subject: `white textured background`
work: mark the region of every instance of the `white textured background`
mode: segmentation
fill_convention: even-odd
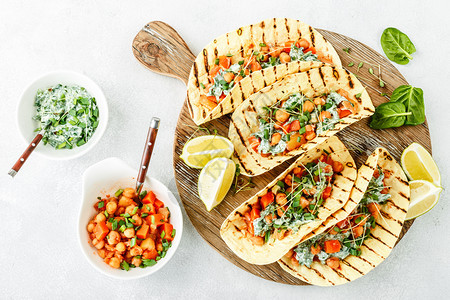
[[[368,275],[344,286],[329,288],[288,286],[267,281],[249,274],[230,263],[202,240],[185,216],[185,230],[179,250],[165,268],[153,276],[130,282],[123,282],[107,278],[93,269],[83,257],[76,236],[76,223],[80,202],[81,174],[91,164],[111,156],[119,156],[132,166],[138,166],[150,116],[160,116],[162,123],[151,165],[152,174],[176,192],[172,168],[172,149],[174,128],[185,94],[185,88],[180,81],[155,74],[142,67],[132,55],[131,41],[142,26],[152,20],[164,20],[176,29],[195,53],[216,36],[240,26],[276,16],[298,18],[316,27],[345,34],[381,51],[379,39],[384,28],[391,26],[398,28],[409,35],[417,49],[412,63],[398,68],[412,85],[423,88],[435,159],[441,170],[444,188],[448,186],[450,164],[447,151],[450,147],[448,128],[449,113],[448,84],[450,73],[448,56],[450,25],[447,1],[410,0],[406,1],[293,1],[114,1],[36,1],[1,0],[0,5],[0,172],[0,298],[179,298],[306,298],[312,296],[324,298],[405,299],[445,298],[450,292],[450,249],[449,220],[450,210],[448,192],[443,191],[439,204],[429,213],[418,220],[386,261]],[[6,173],[24,149],[15,121],[17,101],[24,87],[41,74],[55,69],[71,69],[88,75],[102,87],[109,101],[110,112],[109,127],[99,144],[86,156],[72,161],[56,162],[33,155],[16,178],[12,181]]]

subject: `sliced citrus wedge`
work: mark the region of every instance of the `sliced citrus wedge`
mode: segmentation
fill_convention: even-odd
[[[212,159],[217,157],[221,157],[230,158],[234,151],[234,147],[230,140],[224,137],[215,135],[205,135],[193,139],[186,143],[180,156],[186,164],[193,168],[202,168]]]
[[[198,190],[200,199],[204,202],[207,210],[210,211],[222,201],[230,188],[234,178],[236,169],[235,163],[231,160],[227,158],[214,158],[206,164],[200,173],[198,183]]]
[[[425,180],[413,180],[415,181],[410,181],[411,197],[409,208],[407,213],[406,220],[413,219],[424,214],[430,210],[435,206],[438,201],[442,188],[437,186],[430,182]]]
[[[433,183],[437,186],[441,186],[441,176],[438,168],[432,157],[428,151],[424,147],[417,143],[413,143],[405,149],[402,154],[401,159],[402,168],[410,180],[426,180]]]

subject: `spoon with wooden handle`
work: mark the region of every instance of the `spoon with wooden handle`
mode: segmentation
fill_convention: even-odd
[[[40,131],[35,137],[29,145],[24,152],[13,166],[8,173],[11,177],[13,177],[17,174],[28,158],[37,146],[41,140],[45,131]]]
[[[138,201],[140,201],[140,194],[145,181],[149,163],[151,157],[159,126],[160,122],[159,118],[153,117],[150,124],[146,141],[143,154],[141,161],[138,175],[136,185],[136,192]]]

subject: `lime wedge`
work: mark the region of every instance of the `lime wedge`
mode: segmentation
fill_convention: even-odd
[[[207,210],[210,211],[222,201],[230,188],[235,175],[236,166],[234,162],[227,158],[214,158],[206,164],[200,173],[198,183],[198,190],[200,199],[204,202]]]
[[[201,169],[212,159],[217,157],[221,157],[230,158],[234,151],[234,147],[230,140],[224,137],[215,135],[205,135],[193,139],[186,143],[180,156],[187,165],[193,168],[197,168]]]
[[[430,210],[435,206],[438,201],[442,188],[437,186],[430,182],[425,180],[413,180],[415,181],[410,181],[411,197],[409,208],[407,213],[406,220],[413,219],[424,214]]]
[[[426,180],[433,183],[437,186],[441,186],[441,176],[438,168],[432,157],[428,151],[424,147],[417,143],[413,143],[405,149],[402,154],[401,159],[402,168],[410,180]]]

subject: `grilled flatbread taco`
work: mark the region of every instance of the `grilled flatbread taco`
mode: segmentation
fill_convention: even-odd
[[[347,202],[356,177],[356,169],[354,161],[344,144],[336,137],[332,137],[316,148],[309,151],[302,156],[285,171],[262,190],[234,210],[222,224],[220,232],[222,238],[234,253],[245,261],[255,264],[269,264],[275,262],[313,230],[318,227],[333,213],[340,209]]]
[[[235,148],[234,160],[239,163],[243,174],[250,176],[262,174],[294,156],[299,155],[321,143],[331,136],[353,123],[373,114],[374,108],[368,93],[357,78],[346,70],[339,68],[326,66],[290,75],[252,95],[243,102],[232,115],[229,132],[229,137]]]
[[[359,170],[357,179],[349,200],[342,208],[334,213],[319,227],[303,239],[301,243],[292,249],[278,261],[282,268],[292,275],[311,284],[324,286],[344,284],[365,275],[379,264],[389,255],[397,240],[402,228],[409,204],[410,190],[406,177],[401,168],[387,151],[382,148],[377,148]]]
[[[332,45],[319,33],[310,26],[294,19],[278,18],[271,18],[258,23],[242,27],[219,37],[205,47],[195,60],[189,76],[187,89],[188,105],[193,120],[198,125],[232,112],[248,96],[266,86],[271,84],[287,75],[319,66],[325,63],[341,66],[340,59]]]

